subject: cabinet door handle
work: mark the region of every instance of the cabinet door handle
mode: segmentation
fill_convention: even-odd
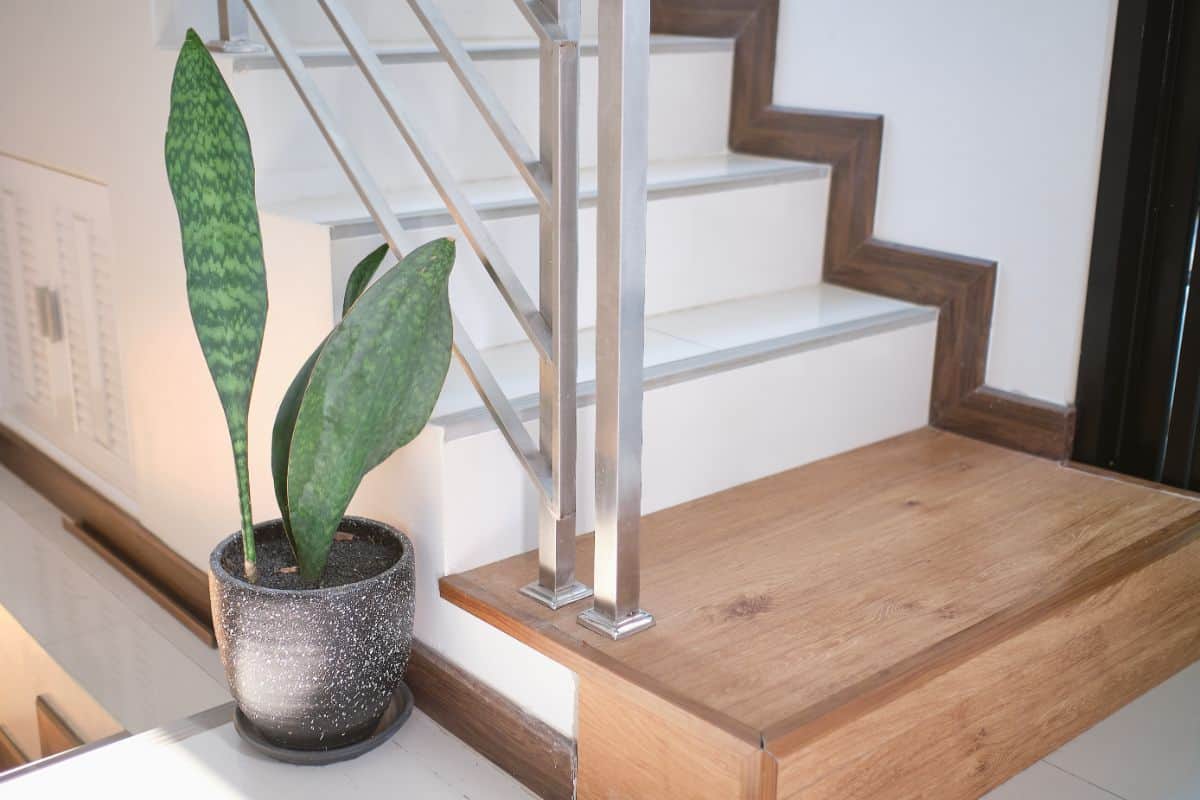
[[[39,286],[35,288],[39,323],[39,331],[44,338],[53,343],[61,342],[63,335],[63,325],[59,292],[44,286]]]

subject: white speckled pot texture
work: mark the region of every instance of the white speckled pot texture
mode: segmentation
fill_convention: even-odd
[[[221,542],[210,557],[210,593],[217,641],[231,691],[241,711],[267,740],[296,750],[322,750],[351,745],[371,735],[403,677],[411,653],[415,591],[412,543],[403,533],[387,525],[359,517],[346,517],[339,529],[357,536],[393,537],[403,545],[399,559],[382,573],[355,583],[316,589],[273,589],[249,583],[224,569],[221,558],[228,548],[240,543],[240,531]],[[274,520],[254,526],[257,542],[284,536],[281,520]]]

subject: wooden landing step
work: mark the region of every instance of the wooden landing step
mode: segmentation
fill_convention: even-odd
[[[553,613],[520,597],[516,589],[537,572],[531,552],[441,580],[441,595],[570,668],[579,675],[579,798],[829,798],[977,798],[1200,656],[1200,501],[1100,476],[942,432],[925,429],[649,515],[643,526],[643,605],[656,616],[657,627],[619,643],[594,635],[575,623],[586,602]],[[591,536],[580,538],[580,577],[591,581]]]

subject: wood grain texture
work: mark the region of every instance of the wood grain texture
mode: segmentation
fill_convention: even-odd
[[[729,144],[737,152],[830,164],[832,171],[824,266],[825,281],[939,308],[930,416],[932,424],[991,442],[1060,460],[1068,457],[1073,439],[1073,409],[1005,394],[1001,403],[984,383],[997,265],[991,261],[901,245],[875,238],[874,225],[883,131],[882,116],[784,107],[772,103],[780,0],[652,0],[652,27],[654,32],[735,38]]]
[[[656,616],[657,627],[618,643],[592,635],[575,622],[582,604],[555,611],[527,602],[515,590],[537,567],[533,552],[443,579],[442,596],[573,669],[585,684],[620,681],[647,693],[736,747],[764,745],[783,769],[786,760],[969,664],[1078,604],[1184,551],[1200,534],[1200,504],[1191,498],[1073,470],[1033,456],[934,429],[925,429],[646,516],[641,533],[643,605]],[[579,538],[579,578],[590,582],[593,545],[591,536]],[[580,728],[580,776],[590,770]]]
[[[84,744],[84,741],[55,707],[46,695],[38,695],[35,702],[36,719],[42,758],[63,752]]]
[[[903,800],[928,797],[930,786],[938,787],[938,797],[947,800],[973,800],[1056,749],[1150,688],[1200,658],[1200,596],[1195,583],[1200,571],[1200,545],[1193,544],[1104,589],[1066,604],[1050,617],[926,684],[781,760],[779,797],[809,800],[870,800],[881,797]]]
[[[10,733],[4,726],[0,724],[0,772],[24,765],[30,761],[29,757],[23,752]]]
[[[540,797],[550,800],[570,800],[574,795],[576,764],[575,745],[573,741],[525,712],[491,688],[480,682],[424,645],[416,642],[405,680],[413,691],[418,707],[443,727],[511,775]]]
[[[724,800],[774,800],[776,780],[775,760],[756,744],[739,739],[701,721],[650,692],[621,680],[582,678],[579,687],[578,743],[580,754],[578,800],[609,800],[613,798],[668,798],[684,800],[691,798],[720,798]]]
[[[0,462],[62,511],[75,527],[68,530],[86,532],[85,541],[104,557],[128,575],[132,573],[139,576],[139,585],[153,587],[152,596],[182,620],[178,611],[211,631],[211,610],[209,601],[207,575],[173,550],[130,515],[9,428],[0,424]],[[196,626],[189,624],[188,628],[215,647],[215,639],[201,634]]]

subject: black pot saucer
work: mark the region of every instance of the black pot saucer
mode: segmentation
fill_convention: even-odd
[[[255,750],[276,760],[296,765],[319,766],[353,759],[374,749],[392,737],[405,723],[411,715],[414,708],[414,699],[410,689],[402,681],[394,693],[391,701],[374,732],[364,740],[346,746],[324,750],[308,750],[292,749],[270,742],[261,733],[243,714],[240,708],[236,709],[234,722],[236,730],[240,737]]]

